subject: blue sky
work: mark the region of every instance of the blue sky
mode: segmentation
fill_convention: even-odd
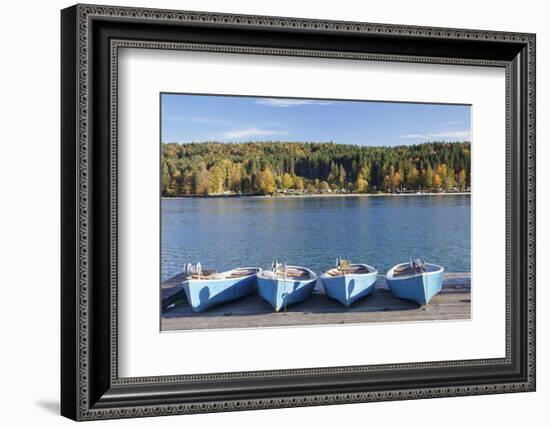
[[[161,107],[162,142],[199,142],[210,141],[233,142],[260,141],[297,141],[320,142],[332,141],[336,143],[382,146],[408,145],[432,141],[458,141],[471,140],[470,130],[471,126],[470,106],[462,105],[405,103],[365,101],[316,100],[304,99],[171,94],[161,94]]]

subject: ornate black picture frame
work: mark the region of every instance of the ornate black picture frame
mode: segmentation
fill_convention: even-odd
[[[535,34],[299,19],[85,5],[76,5],[61,12],[62,84],[62,268],[61,301],[62,339],[61,414],[75,420],[84,420],[332,404],[529,391],[535,391]],[[421,363],[354,366],[196,375],[123,378],[118,377],[117,276],[117,124],[117,52],[120,47],[191,50],[351,59],[501,67],[506,70],[507,148],[506,163],[506,304],[506,354],[505,358]]]

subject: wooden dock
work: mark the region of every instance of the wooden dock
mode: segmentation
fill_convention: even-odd
[[[431,300],[427,306],[421,307],[416,303],[395,298],[388,289],[383,276],[379,276],[374,293],[346,308],[338,302],[328,298],[325,294],[315,293],[308,301],[288,307],[286,312],[274,312],[270,305],[255,293],[239,300],[215,307],[201,313],[194,313],[186,302],[180,286],[183,274],[171,278],[161,285],[163,312],[161,316],[161,331],[209,329],[271,327],[308,325],[397,322],[441,320],[468,320],[471,316],[470,273],[447,273],[444,277],[443,290]]]

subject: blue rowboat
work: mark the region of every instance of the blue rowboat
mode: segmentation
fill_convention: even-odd
[[[385,278],[393,295],[397,297],[414,301],[421,305],[427,304],[435,295],[441,291],[442,287],[444,267],[438,265],[427,263],[417,259],[413,262],[399,264],[390,269],[387,273]]]
[[[220,273],[212,272],[204,274],[200,272],[200,264],[193,272],[192,268],[187,267],[188,276],[182,284],[187,300],[194,312],[201,312],[211,307],[241,298],[250,294],[256,289],[257,277],[257,273],[261,271],[261,268],[252,267],[248,268],[239,268]]]
[[[262,271],[257,274],[258,284],[258,290],[261,297],[271,304],[275,311],[279,311],[293,304],[301,302],[311,297],[314,288],[317,281],[317,275],[309,269],[296,266],[283,266],[279,264],[275,264],[272,270],[266,270]]]
[[[378,272],[377,268],[364,264],[343,264],[338,261],[338,266],[323,273],[320,277],[327,296],[340,302],[347,307],[356,301],[367,296],[373,292]]]

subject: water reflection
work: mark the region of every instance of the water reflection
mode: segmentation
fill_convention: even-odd
[[[269,267],[274,257],[291,264],[306,266],[318,273],[333,265],[336,257],[348,258],[356,262],[366,262],[376,266],[383,272],[394,264],[415,256],[422,256],[431,262],[443,264],[448,271],[470,271],[470,195],[454,195],[448,196],[341,197],[251,198],[212,198],[162,199],[162,277],[165,279],[179,272],[185,263],[200,261],[205,267],[223,270],[241,266]]]

